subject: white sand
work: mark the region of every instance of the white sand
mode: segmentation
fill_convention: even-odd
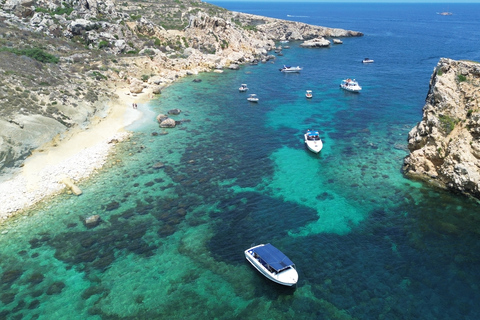
[[[128,94],[128,89],[116,89],[119,99],[110,103],[108,115],[104,118],[92,120],[91,126],[86,130],[75,129],[67,134],[69,136],[60,141],[52,141],[35,152],[27,159],[19,174],[6,181],[0,183],[0,222],[33,205],[47,198],[63,191],[66,186],[59,181],[66,177],[70,178],[73,182],[77,182],[88,177],[98,169],[102,167],[115,144],[111,142],[116,139],[120,141],[128,137],[129,133],[125,131],[125,127],[142,117],[142,112],[138,109],[132,109],[132,102],[141,103],[149,100],[150,95],[146,93],[134,96]]]

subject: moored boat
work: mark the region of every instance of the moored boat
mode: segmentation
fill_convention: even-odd
[[[345,90],[353,92],[359,92],[363,89],[362,88],[355,79],[349,79],[342,80],[340,87]]]
[[[306,90],[306,91],[305,95],[307,99],[311,99],[313,96],[312,90]]]
[[[304,135],[305,143],[306,144],[308,149],[313,152],[315,153],[319,153],[322,149],[323,147],[323,143],[319,136],[319,132],[314,130],[309,129]]]
[[[244,251],[246,259],[262,274],[269,279],[279,284],[287,286],[294,286],[298,281],[298,274],[294,264],[289,258],[278,249],[269,243],[265,244],[261,244],[250,248]]]
[[[304,68],[302,68],[298,66],[295,67],[289,66],[284,65],[283,68],[279,69],[281,72],[288,73],[292,73],[299,72]]]
[[[247,99],[248,101],[253,102],[258,102],[259,100],[258,96],[255,94],[250,94],[248,98]]]
[[[248,88],[246,84],[241,84],[240,88],[239,86],[239,91],[242,92],[244,92],[248,90]]]

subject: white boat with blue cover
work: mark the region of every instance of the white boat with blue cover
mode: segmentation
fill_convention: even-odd
[[[314,130],[309,129],[304,135],[305,140],[305,144],[306,144],[309,150],[315,153],[319,153],[322,149],[323,147],[323,143],[321,139],[320,140],[319,132]]]
[[[298,274],[294,264],[289,258],[278,249],[269,243],[265,244],[261,244],[245,250],[245,257],[259,272],[269,279],[279,284],[287,286],[292,286],[296,284],[298,280]]]

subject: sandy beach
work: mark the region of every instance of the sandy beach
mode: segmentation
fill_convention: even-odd
[[[120,98],[109,102],[108,114],[103,118],[92,119],[88,129],[84,130],[75,128],[68,132],[65,138],[59,141],[55,139],[38,149],[27,159],[19,172],[10,179],[0,183],[0,193],[2,197],[2,202],[0,206],[0,222],[1,222],[45,199],[62,192],[67,188],[64,182],[71,182],[75,184],[88,177],[104,165],[110,153],[115,146],[115,142],[125,140],[130,134],[124,128],[142,117],[141,104],[151,100],[151,95],[148,91],[137,95],[132,95],[127,88],[119,88],[114,91]],[[132,107],[133,103],[139,104],[139,110]]]

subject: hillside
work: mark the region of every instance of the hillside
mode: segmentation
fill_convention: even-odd
[[[21,166],[24,160],[33,150],[54,139],[60,140],[67,136],[70,128],[85,128],[107,114],[110,102],[115,101],[115,88],[128,85],[133,95],[142,92],[159,93],[162,86],[167,85],[179,77],[228,67],[232,65],[269,59],[269,52],[275,48],[275,41],[283,39],[298,40],[326,37],[363,36],[358,32],[327,28],[233,12],[198,0],[140,1],[124,1],[68,0],[63,2],[39,0],[5,0],[0,5],[0,143],[0,171]]]

